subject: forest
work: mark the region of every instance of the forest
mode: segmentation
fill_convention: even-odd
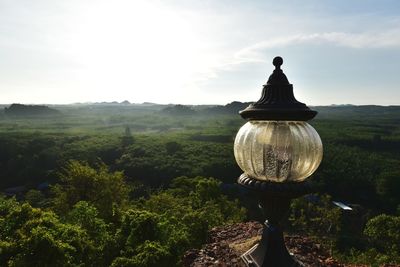
[[[224,106],[201,105],[197,106],[117,103],[113,102],[35,107],[12,105],[0,105],[0,266],[180,266],[183,253],[191,248],[198,248],[206,242],[208,230],[216,226],[251,220],[261,220],[262,216],[250,192],[235,183],[241,172],[233,157],[233,140],[238,130],[245,122],[237,113],[249,103],[233,102]],[[310,179],[318,190],[315,194],[304,196],[293,201],[287,223],[288,231],[322,240],[334,257],[348,263],[360,263],[376,266],[385,263],[400,263],[400,106],[360,106],[345,105],[312,107],[320,113],[310,123],[320,134],[324,148],[324,158],[318,170]],[[331,201],[338,201],[353,207],[351,211],[341,209]]]

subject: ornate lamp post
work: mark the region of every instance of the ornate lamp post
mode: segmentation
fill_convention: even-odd
[[[290,255],[284,243],[283,234],[283,221],[287,215],[292,198],[298,197],[310,191],[310,184],[305,181],[318,167],[322,159],[323,152],[321,139],[315,129],[306,122],[314,117],[317,113],[295,99],[293,92],[293,86],[280,68],[283,63],[282,57],[277,57],[272,61],[275,68],[266,85],[264,85],[261,98],[240,112],[241,117],[249,121],[241,127],[237,134],[234,145],[234,152],[237,163],[244,172],[238,179],[239,184],[253,191],[258,196],[260,204],[266,218],[262,239],[258,244],[241,256],[248,266],[273,267],[304,266]]]

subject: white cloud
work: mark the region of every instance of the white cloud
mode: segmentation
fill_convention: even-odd
[[[236,64],[252,62],[263,62],[264,52],[269,49],[279,47],[284,47],[298,45],[317,45],[330,44],[338,46],[357,49],[370,48],[400,48],[400,30],[389,30],[377,33],[376,32],[360,33],[333,32],[323,33],[302,34],[273,38],[256,43],[255,44],[244,48],[240,50],[234,55],[234,59],[231,64]]]

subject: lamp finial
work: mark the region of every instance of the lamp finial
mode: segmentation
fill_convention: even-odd
[[[278,56],[274,58],[273,61],[273,65],[274,65],[276,69],[280,69],[280,67],[283,63],[283,61],[282,57]]]

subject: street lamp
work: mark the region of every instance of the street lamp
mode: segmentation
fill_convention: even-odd
[[[289,254],[284,243],[283,234],[283,222],[289,210],[291,199],[310,192],[310,185],[306,180],[318,167],[322,159],[323,152],[321,139],[315,129],[306,122],[314,117],[318,113],[295,99],[293,92],[293,86],[280,68],[283,63],[282,57],[275,57],[273,61],[275,69],[264,86],[261,98],[240,112],[241,117],[249,121],[240,128],[235,139],[234,148],[234,155],[239,166],[244,172],[238,179],[239,184],[253,191],[258,197],[266,219],[261,241],[244,254],[242,258],[247,266],[273,267],[304,266]]]

